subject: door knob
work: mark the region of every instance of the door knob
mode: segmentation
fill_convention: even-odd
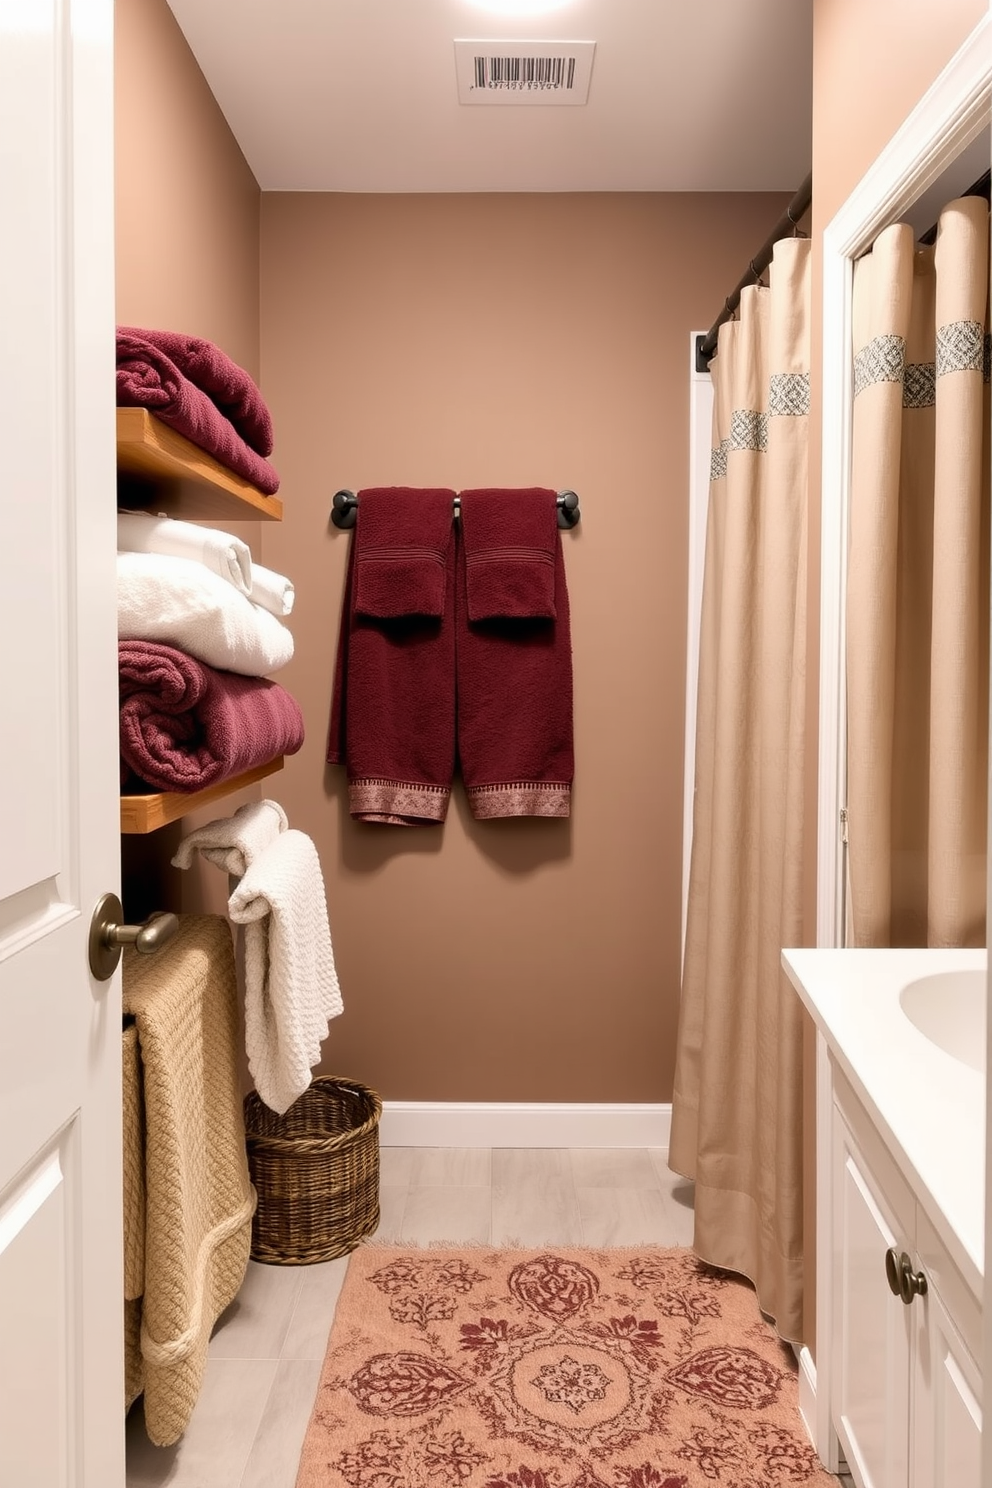
[[[103,894],[97,904],[91,922],[88,946],[90,970],[97,980],[108,980],[117,968],[123,946],[132,944],[140,954],[153,954],[173,938],[179,929],[179,920],[175,914],[164,912],[155,913],[141,925],[123,925],[123,909],[119,899],[114,893]]]
[[[916,1295],[925,1296],[928,1289],[927,1279],[924,1271],[914,1272],[911,1259],[906,1252],[899,1253],[891,1247],[885,1252],[885,1262],[886,1278],[890,1289],[894,1295],[899,1296],[905,1305],[910,1305]]]

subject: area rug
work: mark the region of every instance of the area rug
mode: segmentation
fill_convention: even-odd
[[[798,1414],[796,1375],[790,1352],[761,1316],[749,1284],[699,1263],[686,1249],[583,1249],[405,1248],[371,1245],[354,1252],[344,1282],[301,1459],[296,1488],[712,1488],[826,1488],[837,1481],[818,1464]]]

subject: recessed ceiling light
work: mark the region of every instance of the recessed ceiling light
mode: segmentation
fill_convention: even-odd
[[[509,17],[517,17],[538,16],[567,8],[575,0],[466,0],[474,8]]]

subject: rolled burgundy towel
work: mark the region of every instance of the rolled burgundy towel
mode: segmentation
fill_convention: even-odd
[[[293,697],[280,685],[266,679],[219,671],[162,642],[119,641],[120,699],[120,749],[122,764],[144,783],[162,791],[193,792],[225,780],[284,755],[297,752],[305,739],[301,710]]]
[[[271,414],[257,385],[249,374],[212,342],[203,338],[176,332],[120,325],[117,333],[143,340],[155,346],[169,358],[186,378],[205,393],[235,428],[249,447],[265,458],[273,452],[273,431]]]
[[[117,334],[117,406],[143,406],[232,471],[270,495],[278,491],[280,480],[274,468],[248,445],[207,394],[186,378],[166,354],[149,341],[119,330]]]

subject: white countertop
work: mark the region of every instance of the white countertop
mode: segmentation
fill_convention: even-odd
[[[840,1066],[971,1289],[980,1298],[984,1271],[985,1077],[931,1043],[903,1014],[898,993],[908,982],[935,972],[985,968],[985,950],[867,949],[795,949],[782,952],[784,968]]]

